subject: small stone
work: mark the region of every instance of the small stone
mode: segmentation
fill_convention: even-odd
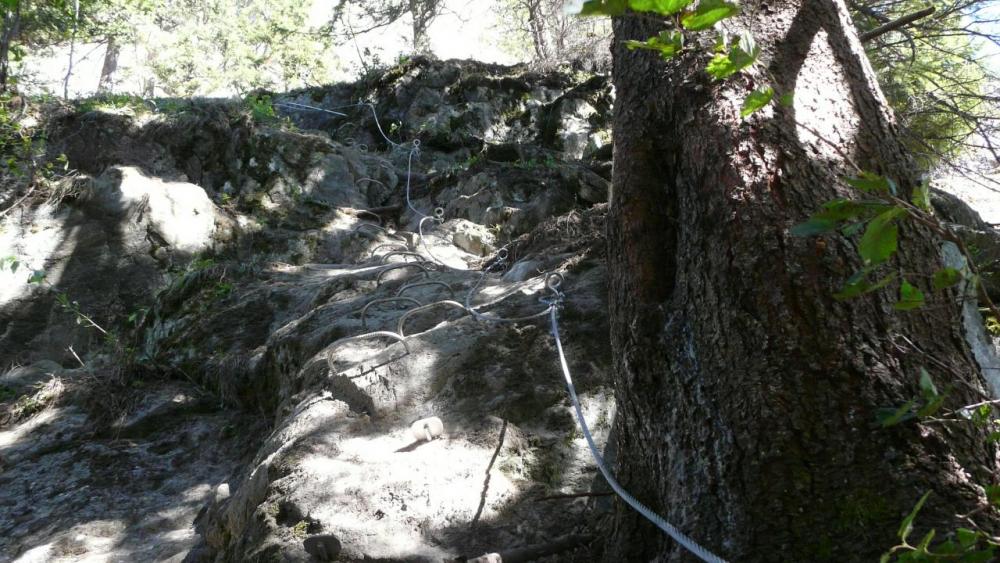
[[[495,237],[488,229],[480,225],[463,220],[459,220],[454,226],[453,243],[466,252],[480,256],[485,256],[491,254],[495,251]]]
[[[306,538],[303,542],[303,546],[306,552],[321,561],[333,561],[337,559],[342,549],[341,543],[334,535],[317,535]]]
[[[441,436],[444,430],[442,421],[437,417],[431,417],[419,420],[411,424],[410,431],[413,438],[417,441],[430,441]]]
[[[230,487],[228,483],[222,483],[216,488],[215,493],[214,502],[218,504],[230,497]]]

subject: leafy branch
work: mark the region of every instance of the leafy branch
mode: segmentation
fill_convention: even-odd
[[[909,537],[912,532],[915,519],[931,494],[928,490],[918,501],[914,507],[901,523],[898,533],[901,542],[880,557],[880,563],[887,563],[894,561],[901,563],[952,561],[964,563],[974,563],[994,561],[1000,544],[999,540],[979,529],[959,528],[948,538],[931,549],[930,545],[937,533],[933,528],[915,545],[909,543]],[[987,487],[987,494],[990,506],[996,505],[1000,491],[999,487]]]

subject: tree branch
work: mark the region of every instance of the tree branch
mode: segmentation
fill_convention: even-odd
[[[934,13],[936,8],[932,6],[921,10],[901,17],[862,34],[860,37],[861,42],[867,42],[886,33],[899,29]]]

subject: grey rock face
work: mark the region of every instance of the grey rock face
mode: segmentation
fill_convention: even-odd
[[[547,543],[566,560],[588,560],[587,532],[600,514],[586,497],[537,502],[542,495],[591,491],[599,481],[566,397],[546,317],[503,324],[475,318],[465,304],[490,317],[531,317],[545,309],[547,271],[564,274],[563,335],[587,418],[601,444],[607,439],[615,409],[609,378],[603,237],[608,163],[598,149],[605,138],[610,97],[605,80],[534,74],[522,68],[417,59],[376,82],[279,95],[280,99],[316,105],[344,105],[362,89],[378,111],[362,105],[344,118],[300,110],[287,115],[306,130],[250,122],[233,104],[193,104],[187,117],[152,116],[140,123],[101,114],[62,115],[51,143],[81,171],[79,195],[57,204],[33,204],[3,220],[0,253],[15,255],[26,265],[0,284],[0,360],[37,361],[0,377],[0,561],[140,560],[145,561],[293,561],[332,560],[437,561]],[[114,345],[55,301],[61,292],[114,337]],[[26,284],[30,270],[45,270],[47,284]],[[440,206],[444,220],[421,220]],[[501,246],[510,256],[503,268],[497,263]],[[435,421],[416,437],[413,424]]]
[[[0,363],[46,358],[68,360],[67,347],[75,343],[82,353],[93,343],[93,335],[79,329],[75,317],[57,304],[55,297],[64,292],[91,313],[99,326],[109,323],[113,314],[127,315],[149,300],[152,292],[163,284],[167,267],[182,265],[196,255],[218,249],[235,239],[235,223],[217,208],[201,187],[189,183],[167,181],[149,176],[134,167],[113,167],[94,180],[81,183],[79,196],[72,202],[57,206],[45,204],[5,217],[0,223],[0,256],[14,256],[22,265],[17,271],[5,270],[0,295]],[[28,283],[32,270],[45,273],[44,283]]]

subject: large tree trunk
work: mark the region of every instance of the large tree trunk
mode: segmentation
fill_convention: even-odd
[[[10,79],[10,49],[14,40],[18,36],[21,12],[21,5],[18,1],[12,8],[8,7],[3,10],[3,23],[2,34],[0,34],[0,92],[7,92]]]
[[[439,7],[439,0],[409,0],[410,13],[412,17],[412,42],[413,52],[419,54],[430,53],[430,39],[428,34],[429,28],[434,18],[437,16]]]
[[[536,61],[543,63],[550,62],[553,57],[548,48],[546,39],[546,23],[541,0],[532,0],[525,3],[524,7],[528,14],[528,27],[530,32],[535,53]]]
[[[99,80],[97,92],[102,93],[111,93],[113,86],[113,78],[118,66],[118,61],[120,53],[120,47],[114,35],[107,37],[107,46]]]
[[[853,239],[794,239],[787,230],[832,198],[852,196],[840,177],[851,172],[846,155],[863,167],[895,178],[907,194],[916,175],[898,140],[896,128],[841,0],[750,0],[730,26],[736,30],[751,29],[763,51],[757,67],[724,82],[712,81],[704,71],[709,49],[700,48],[666,63],[654,53],[624,50],[622,40],[648,38],[663,29],[652,17],[624,16],[615,20],[614,80],[616,91],[614,180],[609,225],[612,333],[618,397],[619,477],[636,496],[708,548],[733,561],[872,561],[894,544],[900,521],[925,491],[934,491],[917,520],[916,535],[934,526],[939,536],[967,524],[957,517],[982,506],[982,486],[996,482],[997,452],[986,440],[987,430],[970,424],[907,423],[884,430],[875,424],[878,408],[897,406],[918,395],[919,368],[926,367],[940,387],[951,386],[947,407],[978,402],[987,392],[958,324],[954,295],[932,294],[924,279],[913,279],[929,297],[928,306],[912,312],[894,312],[891,289],[841,303],[831,296],[860,265]],[[622,504],[607,555],[607,561],[687,560],[690,556]],[[892,265],[901,272],[931,273],[940,266],[938,240],[909,221],[901,227],[900,253]],[[739,105],[749,92],[770,82],[765,72],[774,74],[782,91],[794,91],[794,107],[767,109],[742,122]],[[996,520],[984,510],[980,522],[991,526]]]
[[[78,29],[80,11],[79,0],[74,0],[74,16],[68,60],[67,72],[64,78],[64,99],[68,99],[69,89],[69,83],[72,77],[73,72],[76,42],[76,38]]]

